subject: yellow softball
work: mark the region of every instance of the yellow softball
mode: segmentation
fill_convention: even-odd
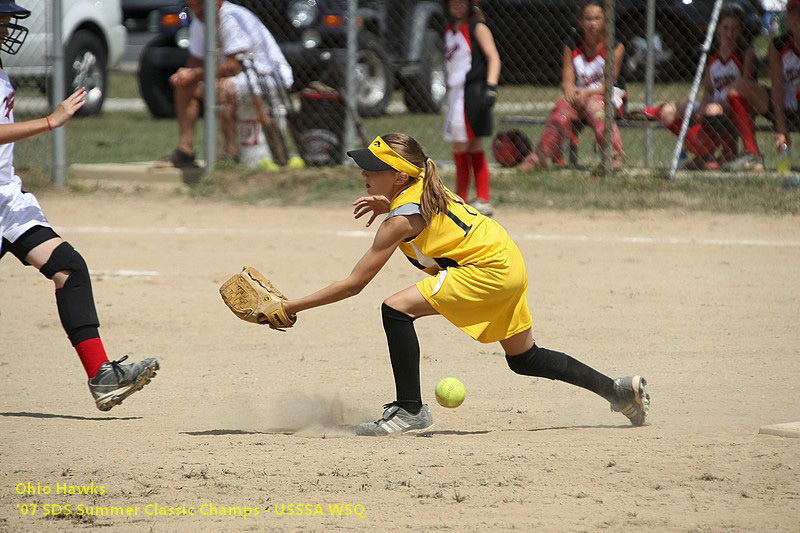
[[[457,379],[452,377],[448,377],[441,380],[437,385],[435,391],[435,395],[438,403],[442,406],[448,408],[455,408],[461,405],[465,399],[466,391],[464,384]]]

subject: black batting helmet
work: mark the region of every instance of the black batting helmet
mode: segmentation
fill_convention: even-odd
[[[21,19],[27,18],[31,13],[29,10],[18,5],[12,0],[0,0],[0,18],[9,17],[8,22],[0,21],[0,50],[10,54],[15,55],[27,37],[28,32],[28,28],[17,23]]]
[[[521,131],[516,129],[499,132],[495,137],[492,143],[492,153],[494,158],[497,163],[504,167],[512,167],[518,164],[530,153],[532,146],[530,141],[526,134]]]

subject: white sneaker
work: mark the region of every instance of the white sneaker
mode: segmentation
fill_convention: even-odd
[[[420,436],[430,432],[434,425],[431,412],[427,405],[423,405],[418,414],[412,414],[394,403],[384,405],[385,410],[382,417],[375,422],[363,423],[356,427],[356,435],[365,436],[415,435]]]
[[[126,365],[120,364],[128,358],[127,355],[118,360],[104,362],[94,377],[88,380],[88,386],[95,400],[97,408],[102,411],[107,411],[119,404],[130,395],[140,390],[149,383],[159,369],[159,362],[154,358],[148,358],[142,361]]]
[[[632,424],[638,426],[643,425],[649,410],[650,402],[650,396],[645,387],[647,383],[644,377],[637,375],[614,379],[614,392],[618,399],[610,404],[612,411],[621,413],[628,417]]]
[[[762,158],[753,154],[745,153],[737,158],[724,164],[722,168],[727,171],[754,171],[761,172],[765,170],[765,167]]]
[[[485,216],[491,217],[495,214],[495,210],[491,204],[488,201],[478,198],[470,200],[469,205],[474,208],[480,213]]]

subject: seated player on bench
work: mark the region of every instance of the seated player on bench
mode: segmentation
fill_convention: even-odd
[[[778,36],[769,43],[768,53],[772,88],[770,89],[753,81],[742,80],[734,84],[729,91],[728,100],[734,113],[735,124],[743,141],[745,154],[724,168],[732,170],[763,170],[763,160],[756,141],[753,111],[770,119],[775,125],[774,146],[779,151],[783,145],[789,146],[791,142],[789,131],[800,131],[800,108],[797,94],[800,87],[800,30],[800,0],[788,0],[787,5],[787,17],[788,31]]]
[[[587,0],[582,3],[578,16],[580,30],[578,42],[574,46],[564,45],[562,59],[562,84],[563,92],[546,123],[538,145],[522,162],[521,169],[526,170],[541,168],[547,170],[551,167],[553,159],[560,158],[560,148],[564,140],[568,139],[572,131],[572,126],[576,121],[585,120],[593,129],[597,143],[602,146],[604,142],[604,96],[605,60],[606,54],[603,3],[599,0]],[[612,124],[613,153],[613,168],[617,170],[622,168],[624,156],[618,125]],[[614,48],[614,80],[618,78],[624,55],[624,45],[618,43]],[[618,112],[623,103],[624,91],[615,87],[614,105]]]
[[[722,8],[716,32],[714,51],[708,59],[705,68],[702,99],[695,105],[685,139],[685,148],[695,156],[684,168],[694,170],[717,170],[726,163],[732,163],[737,157],[738,142],[730,119],[734,118],[734,111],[728,102],[731,98],[730,89],[740,82],[756,85],[757,58],[744,33],[744,25],[741,8],[727,5]],[[659,121],[670,131],[679,136],[687,102],[679,105],[674,103],[663,103],[657,106],[643,108],[646,118]],[[720,145],[722,149],[720,160],[714,155]]]

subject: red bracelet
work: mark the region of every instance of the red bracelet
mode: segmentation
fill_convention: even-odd
[[[46,118],[47,124],[50,131],[53,129],[49,120],[49,116],[44,117]]]

